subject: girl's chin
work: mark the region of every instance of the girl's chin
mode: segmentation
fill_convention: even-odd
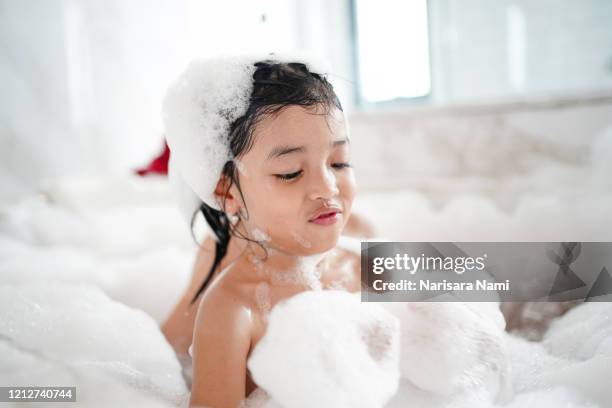
[[[300,230],[294,230],[287,235],[286,231],[282,234],[271,234],[279,238],[282,236],[282,241],[277,241],[269,246],[275,247],[283,252],[289,252],[297,255],[306,256],[313,255],[326,252],[336,247],[340,237],[342,229],[342,222],[335,225],[331,225],[322,227],[319,225],[308,225],[304,228]]]

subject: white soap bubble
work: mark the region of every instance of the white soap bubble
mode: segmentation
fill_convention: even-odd
[[[270,237],[267,233],[260,229],[256,227],[251,230],[251,234],[255,240],[261,243],[265,242],[269,242],[271,238]]]
[[[503,320],[501,313],[497,308],[498,317],[490,311],[479,311],[478,309],[495,307],[484,303],[472,305],[456,302],[417,302],[413,303],[383,303],[384,307],[394,313],[401,321],[401,376],[408,379],[420,389],[449,397],[472,392],[478,390],[484,392],[483,398],[487,398],[492,402],[498,398],[501,402],[511,396],[510,369],[507,352],[503,338],[503,327],[500,327],[498,316]]]
[[[90,285],[47,282],[43,284],[31,284],[18,286],[0,285],[0,350],[3,356],[3,363],[0,367],[0,383],[27,386],[44,385],[77,386],[78,400],[88,406],[115,406],[129,401],[131,405],[143,405],[161,407],[175,406],[184,401],[187,391],[181,372],[181,368],[172,349],[163,336],[156,322],[141,310],[133,309],[112,300],[98,288]]]
[[[312,247],[312,243],[311,242],[307,240],[295,231],[292,231],[291,235],[295,240],[297,242],[305,248],[310,248]]]
[[[327,262],[329,258],[328,252],[324,252],[319,254],[315,254],[308,256],[300,257],[296,269],[296,274],[299,278],[299,282],[308,286],[312,290],[322,290],[321,280],[322,272],[328,266]]]
[[[338,269],[339,278],[332,281],[329,286],[329,289],[333,289],[340,290],[346,289],[346,286],[350,281],[354,273],[355,266],[356,260],[352,259],[346,259],[348,260],[343,260]]]
[[[397,390],[399,377],[398,364],[398,322],[395,317],[376,304],[361,303],[358,295],[342,291],[306,291],[276,305],[270,315],[266,335],[259,342],[248,361],[248,366],[256,383],[262,388],[281,406],[294,408],[329,407],[345,408],[352,407],[383,407],[386,402]]]

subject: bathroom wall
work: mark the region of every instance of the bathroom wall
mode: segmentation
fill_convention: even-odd
[[[456,105],[452,107],[427,107],[378,112],[355,113],[349,116],[355,168],[360,188],[364,190],[384,190],[404,188],[422,192],[435,200],[446,200],[454,195],[473,192],[488,195],[503,204],[525,192],[553,192],[575,188],[582,189],[595,170],[607,168],[609,173],[602,173],[595,182],[601,188],[612,190],[612,92],[595,94],[584,94],[579,98],[532,99],[523,101],[492,104]]]

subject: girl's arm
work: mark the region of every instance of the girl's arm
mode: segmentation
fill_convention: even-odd
[[[190,303],[200,287],[208,275],[214,260],[215,254],[215,240],[212,235],[208,235],[201,245],[197,253],[189,285],[161,328],[162,332],[177,354],[187,354],[188,349],[192,342],[195,319],[199,302],[199,298],[194,304]],[[243,249],[244,245],[238,238],[232,238],[229,243],[226,255],[222,260],[220,264],[214,272],[217,275],[230,263],[238,257]]]
[[[189,347],[192,343],[194,324],[198,306],[198,301],[192,304],[189,303],[208,274],[214,258],[214,239],[210,236],[208,236],[198,251],[196,257],[189,285],[167,319],[161,327],[161,329],[167,340],[172,346],[177,354],[187,354]]]
[[[246,364],[251,342],[251,317],[250,310],[241,302],[236,294],[221,287],[217,287],[203,299],[199,306],[195,323],[193,345],[193,377],[190,407],[201,406],[220,408],[237,408],[245,397],[246,381]]]

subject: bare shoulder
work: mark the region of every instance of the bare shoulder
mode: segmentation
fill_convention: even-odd
[[[227,282],[221,280],[216,282],[205,291],[202,299],[199,304],[195,321],[194,338],[201,334],[210,335],[220,331],[219,335],[231,333],[247,335],[250,327],[250,306],[247,298],[243,296],[239,288],[234,286]]]

